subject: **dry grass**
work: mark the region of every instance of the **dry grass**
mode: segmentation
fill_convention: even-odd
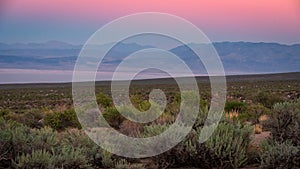
[[[233,110],[228,113],[225,113],[225,117],[231,120],[237,119],[239,115],[239,112],[237,110]]]
[[[263,129],[262,125],[260,124],[255,124],[254,127],[254,132],[255,134],[259,134],[262,133]]]

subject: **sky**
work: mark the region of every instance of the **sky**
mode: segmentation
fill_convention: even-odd
[[[57,40],[75,44],[84,44],[89,37],[97,30],[107,23],[122,16],[140,12],[161,12],[176,15],[188,20],[202,30],[208,37],[212,41],[239,41],[262,42],[276,42],[286,44],[300,43],[300,0],[194,0],[124,0],[120,1],[80,0],[0,0],[0,42],[9,43],[14,43],[43,42],[51,40]]]

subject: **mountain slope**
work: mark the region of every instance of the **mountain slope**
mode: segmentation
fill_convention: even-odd
[[[226,72],[230,74],[241,73],[254,73],[277,72],[300,72],[300,44],[290,45],[286,45],[274,43],[262,43],[240,42],[218,42],[213,44],[220,57]],[[3,68],[40,69],[49,69],[72,70],[82,46],[80,45],[73,45],[62,42],[54,41],[50,41],[45,43],[34,43],[24,44],[20,43],[16,44],[8,44],[0,43],[0,67]],[[103,60],[103,65],[114,67],[116,66],[129,54],[142,49],[150,48],[153,46],[146,46],[134,43],[127,44],[125,43],[119,43],[113,48],[111,50]],[[179,46],[170,50],[170,51],[177,55],[183,60],[194,70],[199,73],[205,73],[205,69],[201,62],[190,49],[185,46]],[[203,44],[193,44],[197,48],[203,47]],[[97,47],[101,49],[101,46],[95,46]]]

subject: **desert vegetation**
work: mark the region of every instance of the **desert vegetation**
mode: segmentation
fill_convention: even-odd
[[[201,98],[198,116],[192,129],[185,139],[174,147],[163,154],[143,159],[134,159],[120,157],[102,149],[91,140],[84,132],[78,120],[72,104],[71,84],[35,85],[0,86],[0,168],[42,168],[46,169],[63,168],[129,168],[133,169],[150,168],[276,168],[300,168],[300,100],[299,96],[300,90],[300,80],[294,80],[279,81],[266,80],[262,83],[255,81],[229,81],[227,85],[228,91],[226,103],[221,121],[212,136],[205,143],[199,143],[199,134],[204,127],[204,122],[207,116],[210,105],[210,95],[209,82],[199,82],[199,87]],[[123,117],[113,104],[108,84],[96,84],[96,99],[103,114],[108,124],[123,134],[133,137],[149,137],[164,132],[175,120],[180,109],[180,94],[177,84],[161,82],[141,82],[133,83],[130,88],[130,98],[135,108],[144,111],[150,109],[149,92],[156,87],[163,90],[167,97],[167,106],[162,115],[154,121],[147,123],[135,123]],[[123,111],[135,112],[130,107],[122,106]]]

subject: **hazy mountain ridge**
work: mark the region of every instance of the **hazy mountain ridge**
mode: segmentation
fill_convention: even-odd
[[[273,43],[233,42],[218,42],[213,43],[223,63],[224,67],[227,72],[246,72],[250,73],[267,72],[295,72],[300,71],[300,44],[288,45]],[[83,45],[72,45],[67,43],[56,41],[51,41],[44,43],[34,43],[22,44],[24,43],[8,44],[0,43],[0,64],[1,68],[43,69],[63,69],[72,70],[82,46]],[[108,53],[106,58],[103,60],[103,64],[107,64],[115,66],[127,55],[131,53],[143,49],[150,48],[153,46],[145,46],[134,43],[129,44],[119,43]],[[183,59],[192,69],[199,69],[199,64],[202,64],[191,51],[185,46],[179,46],[169,50]],[[193,44],[197,48],[202,46],[199,44]]]
[[[22,49],[79,49],[83,46],[81,45],[74,45],[67,43],[59,41],[54,41],[48,41],[44,43],[14,43],[12,44],[0,43],[0,50],[4,50],[15,49],[13,50]]]

